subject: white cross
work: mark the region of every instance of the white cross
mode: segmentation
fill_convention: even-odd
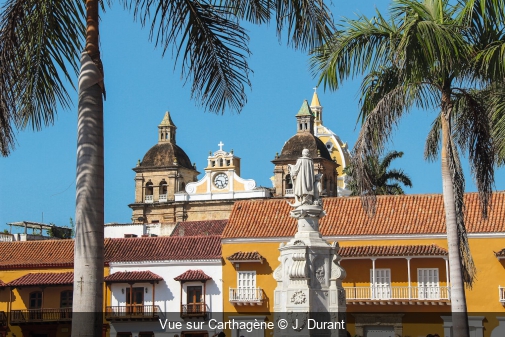
[[[220,143],[217,145],[220,147],[220,151],[223,151],[222,148],[224,145],[221,140]]]
[[[318,92],[317,91],[317,86],[312,89],[314,89],[314,93]]]

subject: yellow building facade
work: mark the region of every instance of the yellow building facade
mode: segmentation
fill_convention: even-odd
[[[346,294],[347,316],[347,329],[352,336],[369,336],[375,333],[391,333],[395,336],[425,336],[430,333],[450,337],[451,317],[450,281],[442,195],[379,196],[377,214],[371,218],[363,211],[359,198],[328,198],[324,200],[324,208],[328,215],[320,220],[320,230],[324,239],[330,242],[338,241],[340,248],[341,264],[347,274],[343,282]],[[223,269],[223,288],[230,291],[224,297],[225,320],[242,316],[251,319],[274,321],[273,311],[275,282],[273,272],[279,264],[279,245],[289,240],[296,231],[296,220],[289,216],[290,206],[283,200],[258,200],[237,202],[223,234],[222,250],[225,263]],[[505,265],[501,259],[505,245],[505,193],[501,192],[493,195],[493,208],[488,220],[481,219],[477,194],[465,194],[466,210],[466,221],[472,254],[478,271],[477,280],[472,288],[466,291],[471,332],[473,336],[493,337],[502,336],[505,314],[502,281],[505,277]],[[245,300],[240,303],[235,299],[237,291],[247,294],[255,294],[258,298],[242,296]],[[244,283],[242,274],[248,275],[248,284]],[[227,334],[234,336],[238,332],[229,330]],[[271,331],[264,331],[262,336],[270,336]],[[250,257],[256,255],[256,261]]]

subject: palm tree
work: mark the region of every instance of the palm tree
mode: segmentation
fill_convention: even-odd
[[[412,183],[409,177],[402,170],[392,169],[388,169],[392,161],[403,156],[403,152],[391,151],[386,154],[382,159],[375,157],[370,157],[366,158],[366,169],[372,181],[372,190],[374,195],[398,195],[405,194],[400,184],[408,187],[412,187]],[[353,167],[350,165],[343,170],[351,179],[347,188],[352,192],[351,196],[359,196],[360,192],[356,181],[353,177],[354,173]]]
[[[467,150],[474,178],[479,192],[483,215],[487,216],[487,209],[494,182],[494,168],[497,157],[493,129],[494,107],[481,96],[496,96],[505,76],[504,4],[502,0],[475,0],[456,3],[445,0],[396,0],[390,10],[391,17],[387,21],[378,10],[373,18],[362,16],[355,20],[344,20],[344,29],[337,31],[329,42],[314,51],[312,60],[313,70],[320,74],[320,81],[333,90],[338,88],[341,82],[350,77],[364,75],[360,102],[362,127],[354,149],[351,162],[366,209],[374,213],[375,207],[372,179],[367,170],[367,158],[380,156],[394,128],[402,117],[413,108],[440,110],[428,138],[426,156],[432,160],[440,152],[442,168],[443,193],[449,253],[451,282],[451,302],[453,317],[453,332],[455,336],[469,336],[464,284],[471,286],[474,279],[475,271],[467,240],[463,216],[464,179],[457,150]]]
[[[80,57],[78,119],[74,276],[74,301],[73,310],[83,317],[73,316],[72,336],[101,336],[102,325],[103,285],[104,160],[103,155],[103,98],[105,94],[103,71],[99,47],[99,8],[103,1],[93,0],[78,1],[72,0],[6,0],[0,20],[0,152],[6,157],[14,147],[13,128],[23,129],[29,124],[38,129],[53,122],[58,105],[69,108],[70,101],[63,80],[73,81],[67,69],[77,71]],[[250,85],[247,58],[249,54],[247,33],[239,22],[246,21],[256,24],[264,24],[275,20],[278,35],[284,34],[294,48],[306,50],[321,44],[333,28],[331,17],[323,0],[162,0],[158,1],[122,0],[122,4],[144,25],[151,25],[151,39],[166,52],[169,46],[173,46],[177,60],[181,60],[183,77],[191,83],[192,96],[210,112],[221,113],[228,109],[239,112],[246,103],[245,88]],[[84,52],[79,56],[83,36],[86,43]]]

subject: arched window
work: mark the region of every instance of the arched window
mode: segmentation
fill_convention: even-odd
[[[183,182],[181,182],[180,189],[180,191],[184,191],[185,189],[185,183]]]
[[[285,178],[285,183],[286,189],[292,189],[293,187],[293,186],[290,174],[287,174]]]
[[[146,183],[146,195],[153,195],[153,186],[152,182],[148,181],[150,182]]]
[[[222,167],[223,165],[223,160],[221,157],[219,160],[219,166]]]
[[[29,309],[40,309],[42,306],[42,296],[43,296],[41,291],[36,291],[29,294]]]
[[[73,291],[71,290],[65,290],[67,291],[62,291],[60,294],[60,308],[68,308],[72,307],[73,299]]]
[[[168,186],[167,182],[163,179],[160,183],[159,187],[160,195],[162,195],[167,194],[167,190]]]

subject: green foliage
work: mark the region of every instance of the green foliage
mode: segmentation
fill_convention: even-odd
[[[390,8],[390,17],[386,18],[379,12],[372,18],[361,16],[354,20],[345,19],[341,27],[326,44],[314,50],[312,54],[312,70],[320,76],[320,82],[331,89],[338,89],[344,80],[358,76],[364,76],[360,101],[360,119],[362,127],[354,148],[351,164],[358,191],[367,210],[373,214],[375,210],[375,199],[373,175],[369,170],[369,158],[379,158],[402,117],[414,108],[432,110],[440,112],[428,137],[425,155],[429,158],[436,158],[439,152],[442,136],[440,130],[443,120],[449,128],[445,151],[453,187],[461,260],[451,263],[462,264],[465,282],[471,286],[475,270],[469,249],[463,215],[464,207],[463,196],[465,183],[458,153],[468,153],[473,177],[479,191],[483,216],[486,216],[494,181],[494,166],[504,162],[505,142],[502,137],[505,133],[505,105],[502,101],[505,83],[505,0],[475,0],[454,2],[446,0],[395,0]]]
[[[51,223],[50,224],[52,227],[46,230],[48,236],[51,237],[62,239],[69,239],[73,237],[73,229],[62,227],[57,227],[55,224]]]
[[[391,151],[385,155],[382,159],[375,157],[368,157],[366,160],[366,167],[368,176],[371,177],[373,189],[372,192],[375,195],[397,195],[404,194],[401,184],[408,187],[412,187],[412,183],[409,177],[402,170],[392,169],[388,169],[392,161],[403,156],[403,152]],[[347,188],[352,191],[352,196],[359,196],[360,192],[356,180],[353,176],[354,172],[352,164],[350,165],[343,170],[350,178]]]
[[[15,140],[12,127],[23,129],[30,125],[35,130],[39,130],[44,126],[53,124],[58,107],[69,108],[71,104],[70,97],[64,84],[65,80],[72,84],[71,72],[77,74],[80,53],[84,35],[84,14],[82,1],[48,0],[6,0],[0,15],[0,63],[1,67],[0,78],[0,153],[6,157],[14,146]]]

